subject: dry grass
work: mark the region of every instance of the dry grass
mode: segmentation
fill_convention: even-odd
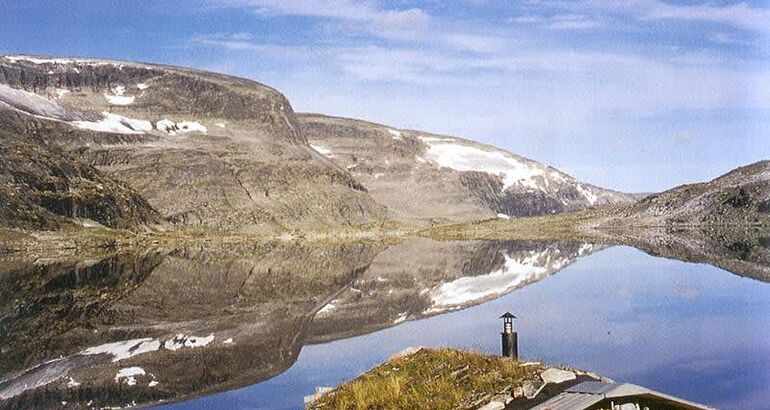
[[[414,409],[418,408],[443,409],[472,409],[484,404],[494,396],[502,392],[510,392],[514,386],[519,386],[526,380],[534,378],[544,369],[540,366],[523,366],[511,359],[449,349],[422,349],[416,353],[384,363],[350,382],[342,385],[333,391],[325,395],[313,404],[312,409]]]
[[[598,235],[592,228],[613,212],[613,208],[597,208],[588,210],[529,217],[520,217],[508,219],[496,219],[474,222],[438,226],[420,232],[421,235],[440,240],[514,240],[518,239],[535,240],[596,240],[601,239],[602,235]]]

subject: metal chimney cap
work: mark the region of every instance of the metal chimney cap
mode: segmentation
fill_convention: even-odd
[[[516,316],[509,312],[505,312],[504,314],[499,317],[501,318],[517,318]]]

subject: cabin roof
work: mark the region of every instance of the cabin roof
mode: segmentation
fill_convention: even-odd
[[[674,408],[689,410],[710,410],[711,408],[658,392],[639,386],[627,383],[606,383],[598,381],[586,381],[566,389],[556,396],[532,408],[534,410],[557,410],[586,409],[606,399],[612,399],[634,397],[661,401]]]
[[[505,312],[504,314],[499,317],[501,318],[516,318],[516,316],[509,312]]]

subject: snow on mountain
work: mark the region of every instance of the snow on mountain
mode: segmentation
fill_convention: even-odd
[[[422,136],[418,138],[427,144],[426,157],[440,166],[449,168],[459,171],[478,171],[500,176],[503,181],[503,191],[515,184],[534,189],[545,190],[533,178],[537,176],[545,176],[545,168],[527,164],[519,160],[509,153],[499,150],[489,150],[465,144],[459,140],[448,138],[428,137]]]
[[[456,137],[432,134],[420,131],[398,129],[364,121],[313,114],[301,114],[298,118],[311,146],[360,180],[375,200],[387,206],[400,217],[412,220],[448,220],[457,221],[498,217],[504,215],[511,217],[537,215],[582,209],[592,206],[629,203],[635,200],[632,196],[594,186],[580,181],[554,168],[492,146]]]

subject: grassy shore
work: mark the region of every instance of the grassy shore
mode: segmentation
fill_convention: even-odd
[[[544,369],[540,364],[523,365],[512,359],[450,349],[431,349],[423,348],[415,353],[391,360],[326,394],[313,403],[311,409],[339,409],[390,408],[471,409],[486,404],[493,396],[510,391],[513,387],[520,386],[529,380],[535,380]]]

